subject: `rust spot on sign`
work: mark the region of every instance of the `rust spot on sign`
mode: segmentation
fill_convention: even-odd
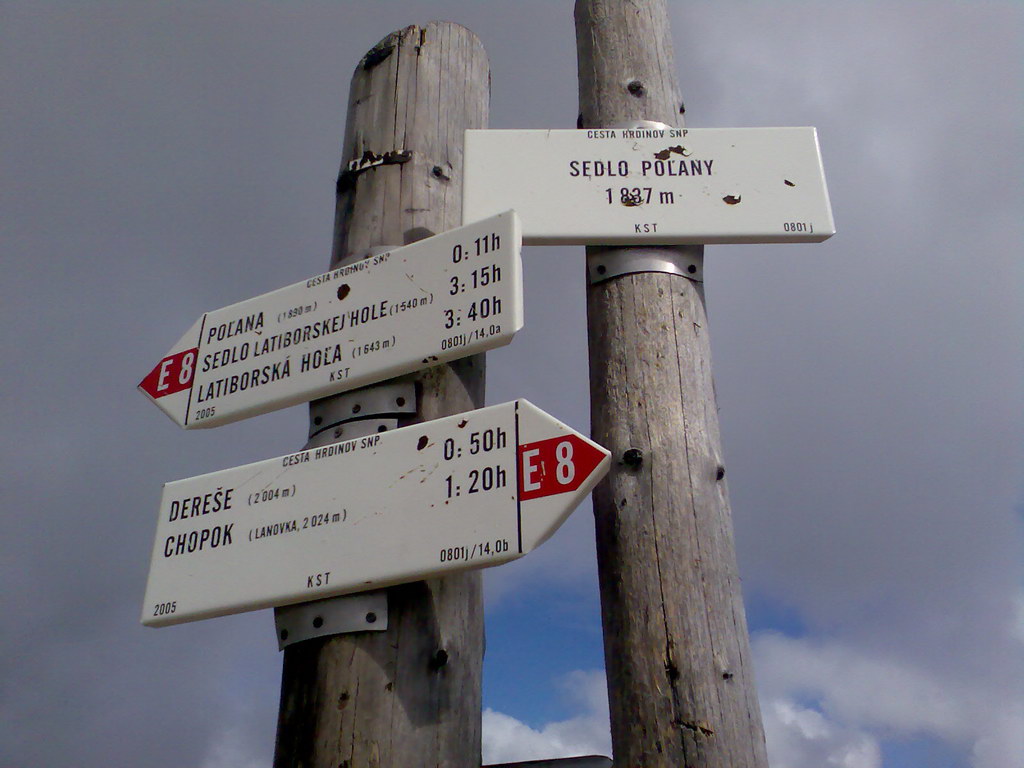
[[[727,195],[722,198],[725,203],[729,205],[735,205],[741,203],[741,196]]]
[[[795,183],[787,179],[784,179],[784,184],[787,186],[792,187],[796,187]]]
[[[689,157],[692,153],[687,151],[684,147],[678,145],[673,147],[669,147],[661,151],[654,154],[655,159],[662,160],[668,160],[673,153],[682,155],[684,157]]]
[[[347,284],[342,284],[337,291],[337,296],[339,300],[344,300],[349,294],[351,290],[350,286]]]
[[[419,438],[417,445],[417,450],[422,450],[428,446],[429,442],[428,437],[425,435]]]
[[[634,194],[627,193],[621,200],[622,205],[629,207],[636,207],[642,205],[642,193],[638,191]]]
[[[457,426],[461,429],[465,427],[468,423],[468,421],[464,419],[459,422]]]

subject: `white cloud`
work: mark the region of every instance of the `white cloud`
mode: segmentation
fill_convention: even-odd
[[[841,642],[786,637],[776,633],[762,633],[753,637],[759,687],[770,761],[773,768],[882,768],[885,739],[928,738],[968,751],[972,768],[1007,768],[1020,766],[1024,750],[1024,695],[1012,684],[1000,696],[986,680],[972,681],[953,670],[929,667],[927,659],[901,658]],[[509,715],[488,708],[483,714],[483,754],[485,764],[595,754],[611,755],[605,676],[596,671],[575,671],[555,682],[557,691],[575,708],[575,715],[534,728]]]
[[[1024,704],[1018,703],[1006,711],[994,713],[988,724],[988,731],[976,741],[971,753],[972,763],[976,768],[1004,768],[1009,765],[1018,768],[1024,764]]]
[[[588,671],[576,670],[559,679],[557,686],[565,698],[579,709],[579,714],[564,720],[548,723],[537,730],[512,717],[488,708],[483,712],[483,759],[485,764],[503,762],[591,755],[611,755],[606,686],[604,673],[598,670]]]
[[[881,765],[878,739],[889,737],[930,738],[960,747],[970,747],[973,768],[1003,768],[1020,765],[1024,750],[1024,694],[1018,686],[1007,686],[1002,696],[984,679],[973,682],[949,669],[929,668],[927,660],[887,657],[842,643],[790,638],[767,632],[753,638],[769,750],[780,768],[801,768],[814,765],[834,765],[846,768],[876,768]],[[812,709],[796,703],[813,699],[820,709]],[[1019,665],[1011,664],[1005,671],[1010,676]]]
[[[777,699],[761,704],[769,754],[769,763],[774,768],[822,768],[832,766],[839,768],[881,768],[881,751],[877,740],[865,732],[843,727],[829,720],[815,710],[803,708],[785,699]]]
[[[1012,636],[1021,643],[1024,643],[1024,592],[1017,595],[1015,602],[1015,620],[1012,627]]]
[[[263,744],[253,744],[252,735],[239,725],[222,731],[214,737],[213,741],[201,765],[202,768],[268,768],[268,763],[265,758]]]

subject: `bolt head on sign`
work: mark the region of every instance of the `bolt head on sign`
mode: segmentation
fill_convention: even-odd
[[[166,484],[163,491],[142,618],[144,624],[158,626],[307,601],[433,577],[452,571],[495,566],[521,557],[548,539],[609,469],[609,452],[523,399],[449,417]]]
[[[185,429],[211,427],[348,390],[508,344],[523,324],[520,227],[515,211],[505,211],[489,218],[328,272],[269,293],[203,315],[140,383],[138,388],[174,421]]]

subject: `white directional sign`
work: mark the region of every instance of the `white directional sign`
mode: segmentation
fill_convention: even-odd
[[[820,242],[835,233],[815,128],[794,128],[527,130],[472,130],[466,131],[463,220],[471,220],[513,207],[521,217],[525,244],[638,244]]]
[[[507,344],[523,324],[519,221],[514,211],[506,211],[483,220],[331,271],[300,283],[205,314],[192,327],[145,378],[138,387],[179,425],[188,428],[212,427],[361,386]]]
[[[142,619],[143,624],[158,626],[327,597],[421,579],[457,570],[497,565],[523,556],[549,538],[607,471],[610,453],[526,401],[519,400],[450,417],[166,484],[162,496]]]

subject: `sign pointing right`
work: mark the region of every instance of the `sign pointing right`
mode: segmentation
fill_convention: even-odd
[[[586,481],[591,479],[592,474],[606,457],[608,452],[574,433],[519,446],[519,498],[519,502],[575,491]]]
[[[161,503],[142,620],[145,625],[159,626],[334,596],[433,577],[450,571],[495,566],[518,558],[547,541],[608,470],[609,452],[524,400],[516,401],[166,484]]]

